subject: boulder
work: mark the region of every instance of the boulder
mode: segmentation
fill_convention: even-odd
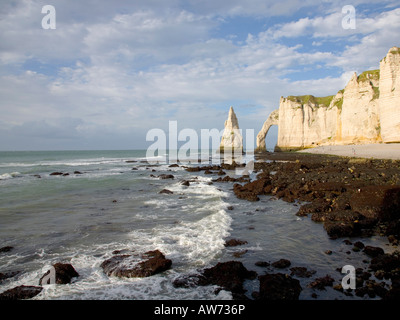
[[[275,268],[282,269],[289,267],[291,264],[291,262],[289,260],[285,259],[281,259],[277,261],[272,263],[271,265]]]
[[[203,270],[202,276],[199,279],[198,285],[217,285],[221,287],[226,290],[228,290],[235,294],[241,294],[245,292],[243,287],[243,283],[245,279],[255,279],[257,275],[254,271],[250,271],[245,268],[241,262],[237,261],[229,261],[227,262],[219,263],[214,267]]]
[[[171,260],[165,258],[165,256],[158,250],[153,251],[149,251],[143,254],[141,258],[145,260],[138,262],[135,256],[131,255],[116,255],[111,258],[104,261],[100,266],[108,276],[125,277],[129,278],[136,277],[148,277],[162,272],[171,268],[172,262]]]
[[[167,189],[164,189],[159,192],[161,194],[173,194],[173,192]]]
[[[333,221],[325,221],[324,224],[324,228],[329,236],[330,238],[334,239],[342,237],[349,237],[353,236],[355,232],[354,228],[354,224],[353,222]]]
[[[14,249],[12,246],[6,246],[1,248],[0,249],[0,253],[3,253],[8,252]]]
[[[26,286],[22,285],[8,290],[0,294],[0,300],[15,300],[30,299],[34,297],[39,294],[42,290],[43,289],[42,287],[32,286]]]
[[[238,199],[245,199],[249,201],[257,201],[259,200],[258,195],[262,195],[266,194],[264,189],[269,185],[272,184],[270,180],[266,178],[263,178],[247,183],[243,186],[239,184],[234,184],[234,192]]]
[[[57,263],[53,265],[55,272],[55,283],[58,284],[67,284],[71,283],[72,278],[77,277],[79,277],[79,275],[71,264],[69,264]],[[39,281],[39,285],[49,284],[47,283],[42,283],[44,278],[50,273],[50,269],[41,277]]]
[[[52,172],[51,174],[50,172],[50,176],[61,176],[65,174],[61,172]]]
[[[224,243],[225,247],[231,247],[243,245],[248,243],[247,241],[236,239],[229,239],[231,240],[226,240],[225,245]]]
[[[162,174],[157,177],[160,179],[174,179],[174,176],[171,174]]]
[[[300,294],[302,290],[299,280],[295,279],[288,275],[280,273],[275,274],[268,274],[260,276],[259,275],[260,287],[257,297],[258,300],[298,300]]]
[[[385,253],[383,249],[379,247],[367,246],[365,246],[363,252],[367,254],[368,256],[372,257],[376,257]]]

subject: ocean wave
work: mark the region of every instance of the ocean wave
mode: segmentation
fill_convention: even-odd
[[[126,159],[122,158],[94,158],[92,159],[83,159],[65,160],[43,161],[32,162],[28,163],[20,162],[0,163],[0,168],[15,167],[26,167],[47,166],[70,166],[74,167],[79,166],[85,166],[105,164],[115,164],[122,163],[120,164],[126,163]]]
[[[11,179],[17,177],[21,175],[21,173],[17,172],[14,172],[10,173],[5,173],[0,175],[0,180],[6,180]]]

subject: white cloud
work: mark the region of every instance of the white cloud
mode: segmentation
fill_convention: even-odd
[[[367,15],[360,17],[356,30],[350,34],[357,40],[335,53],[324,49],[327,43],[344,39],[343,30],[334,26],[342,18],[331,3],[304,2],[287,0],[278,4],[274,1],[245,2],[241,1],[171,1],[168,7],[165,1],[105,2],[103,7],[90,0],[80,7],[64,1],[55,2],[58,16],[57,30],[44,30],[40,28],[40,1],[27,1],[0,10],[0,95],[0,111],[2,115],[2,142],[8,134],[11,142],[18,133],[22,137],[50,135],[72,145],[100,146],[103,142],[115,147],[117,139],[132,142],[136,139],[137,146],[143,146],[146,131],[152,128],[168,128],[168,120],[178,120],[179,126],[197,129],[204,128],[222,128],[229,106],[233,103],[242,128],[259,129],[270,111],[277,108],[280,96],[309,93],[320,96],[334,94],[345,85],[352,68],[362,68],[378,62],[392,45],[399,32],[399,9],[393,9],[373,16]],[[216,37],[215,32],[221,22],[228,23],[231,16],[245,15],[254,17],[288,15],[300,8],[310,8],[312,4],[325,7],[327,14],[315,14],[250,32],[246,40],[240,43],[229,34]],[[326,66],[342,71],[336,76],[320,76],[315,72],[309,80],[289,81],[290,74],[308,69],[324,68]],[[306,35],[314,42],[309,48],[295,39]],[[42,73],[36,64],[41,62],[52,71]],[[250,112],[245,105],[254,105]],[[59,134],[50,134],[58,129]]]

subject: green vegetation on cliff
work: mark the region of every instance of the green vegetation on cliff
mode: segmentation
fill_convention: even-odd
[[[303,105],[308,103],[312,103],[318,107],[323,106],[328,107],[334,97],[334,96],[319,97],[315,97],[312,95],[304,95],[302,96],[289,96],[286,98],[290,101],[291,101],[299,103]]]
[[[362,73],[359,75],[357,80],[360,82],[360,81],[377,80],[377,82],[380,78],[380,70],[378,69],[376,70],[372,70],[366,71]]]

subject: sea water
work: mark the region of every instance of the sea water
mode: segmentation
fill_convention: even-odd
[[[241,261],[247,269],[256,271],[260,276],[266,272],[279,272],[290,273],[289,269],[274,270],[256,266],[257,261],[273,262],[282,258],[289,259],[292,267],[301,266],[316,271],[314,278],[330,274],[338,284],[344,275],[335,270],[349,264],[365,268],[362,253],[352,252],[342,239],[334,240],[329,239],[321,224],[315,223],[308,217],[296,217],[300,203],[288,203],[269,196],[261,196],[257,203],[237,199],[232,192],[232,183],[211,182],[219,176],[186,171],[185,166],[202,165],[197,163],[180,163],[180,167],[170,167],[165,153],[153,158],[149,165],[145,150],[126,151],[63,151],[41,152],[0,152],[0,247],[13,246],[13,250],[7,253],[0,253],[0,272],[20,272],[14,277],[0,282],[0,292],[21,285],[38,285],[40,277],[47,271],[49,266],[58,262],[71,263],[80,275],[67,285],[46,285],[36,299],[232,299],[231,294],[225,290],[215,292],[216,287],[174,288],[173,281],[181,276],[196,273],[219,262],[234,260]],[[100,266],[102,262],[112,256],[114,250],[125,250],[138,254],[158,249],[172,260],[172,269],[148,278],[122,279],[105,275]],[[351,299],[330,288],[316,292],[320,299]],[[386,238],[374,237],[361,240],[366,244],[380,246],[389,251]],[[310,299],[314,289],[307,288],[310,279],[300,279],[303,290],[299,299]],[[245,281],[246,296],[258,290],[258,279]],[[225,240],[231,238],[246,240],[247,244],[235,247],[224,247]],[[215,163],[217,159],[207,153],[199,153],[196,157]],[[158,179],[160,174],[172,174],[175,179]],[[169,189],[174,194],[159,194],[162,189]],[[190,180],[190,186],[181,185],[181,180]],[[235,177],[236,171],[226,171],[231,176]],[[244,158],[247,162],[252,159],[251,155]],[[55,171],[65,175],[51,175]],[[333,251],[331,255],[326,254],[327,249]]]

